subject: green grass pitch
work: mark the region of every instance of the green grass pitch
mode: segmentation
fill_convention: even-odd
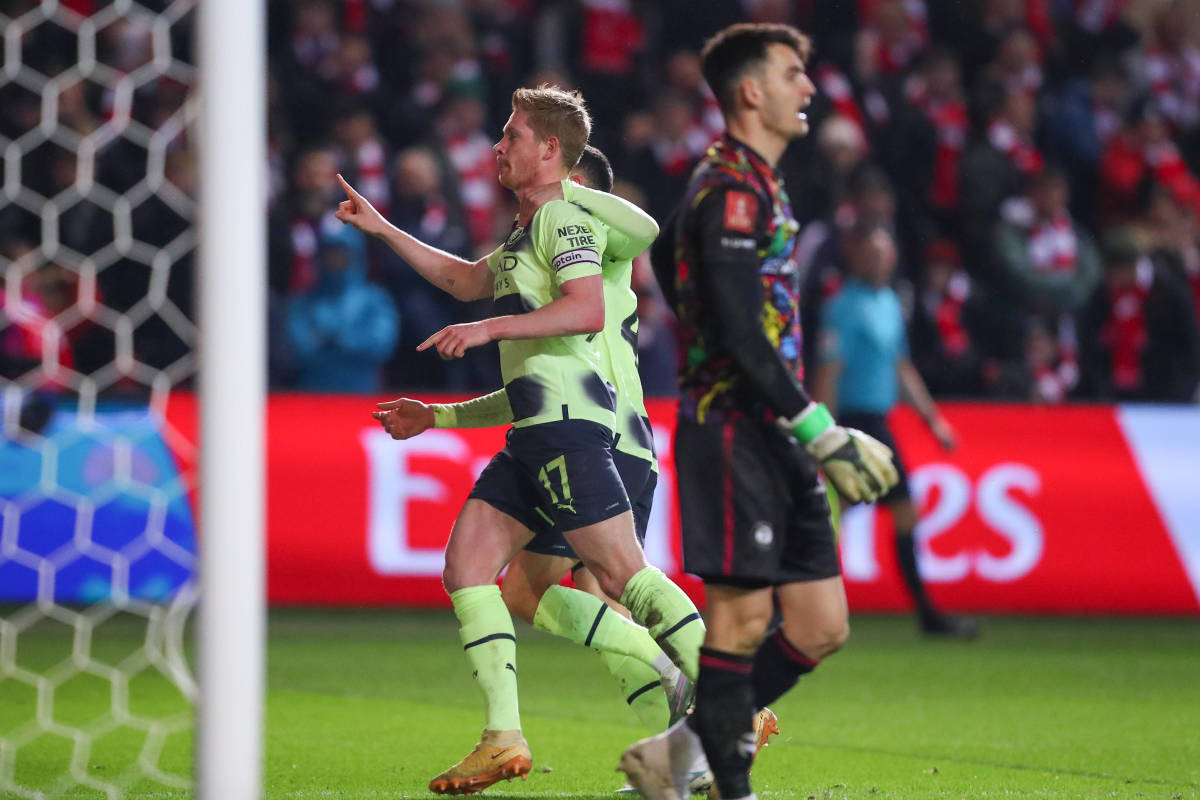
[[[753,781],[759,797],[823,800],[837,798],[1200,798],[1200,625],[1196,619],[985,619],[983,636],[973,643],[921,640],[908,617],[855,617],[850,643],[776,705],[782,731],[756,762]],[[265,798],[360,800],[428,796],[427,780],[471,749],[482,726],[482,708],[449,611],[276,610],[271,612],[266,725]],[[496,784],[484,796],[514,798],[611,798],[622,777],[613,770],[624,746],[644,735],[598,658],[586,650],[517,624],[522,718],[536,763],[528,781]],[[45,736],[6,756],[18,783],[51,790],[71,759],[68,740]],[[105,683],[70,681],[55,693],[54,717],[81,727],[109,706]],[[96,776],[118,775],[131,764],[144,740],[129,733],[101,737],[88,768]],[[37,702],[30,688],[0,676],[0,739],[33,717]],[[59,627],[21,636],[16,663],[32,667],[59,662],[70,649]],[[131,710],[166,713],[181,702],[164,682],[144,678],[131,686]],[[169,738],[159,763],[170,772],[188,773],[190,733]],[[94,644],[97,656],[137,646],[138,630],[117,625]],[[143,781],[133,786],[130,798],[180,798],[188,793]],[[55,796],[102,797],[96,792],[75,789]]]

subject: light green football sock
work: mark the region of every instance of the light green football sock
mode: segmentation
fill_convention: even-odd
[[[485,729],[497,731],[517,730],[521,728],[518,705],[515,634],[511,617],[503,601],[499,587],[493,584],[463,588],[450,594],[450,598],[460,625],[460,637],[478,685],[485,696],[487,709]]]
[[[684,592],[655,567],[646,566],[629,579],[620,599],[621,604],[629,609],[634,619],[645,627],[664,652],[693,681],[697,680],[699,651],[705,636],[705,626],[697,609]]]
[[[657,671],[635,658],[611,652],[599,651],[608,669],[618,682],[626,702],[649,732],[653,734],[661,732],[666,729],[670,715],[666,696],[662,689]]]
[[[533,621],[534,627],[584,646],[632,657],[645,664],[654,667],[662,652],[647,630],[611,609],[600,599],[586,592],[554,584],[543,594],[535,613]]]

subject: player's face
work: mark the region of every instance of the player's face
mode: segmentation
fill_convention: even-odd
[[[493,147],[498,169],[498,177],[501,184],[511,190],[518,190],[534,181],[538,165],[542,155],[542,143],[529,126],[526,112],[517,109],[511,115],[503,129],[502,137]]]
[[[810,128],[805,112],[816,92],[816,88],[805,72],[805,66],[796,51],[784,44],[774,43],[768,46],[766,63],[762,80],[762,88],[764,100],[761,110],[764,127],[785,140],[806,136]]]

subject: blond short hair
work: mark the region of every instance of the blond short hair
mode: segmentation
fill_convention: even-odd
[[[530,129],[543,141],[553,137],[558,139],[564,166],[568,170],[575,167],[590,137],[591,119],[582,95],[577,91],[567,91],[555,86],[544,84],[534,88],[519,88],[512,94],[512,110],[527,113]]]

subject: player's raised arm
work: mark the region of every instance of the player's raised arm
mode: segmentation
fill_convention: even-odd
[[[489,297],[492,293],[491,274],[485,259],[471,262],[431,246],[392,225],[360,194],[339,174],[337,178],[347,196],[339,205],[335,214],[336,218],[382,240],[429,282],[460,300],[467,301]]]

